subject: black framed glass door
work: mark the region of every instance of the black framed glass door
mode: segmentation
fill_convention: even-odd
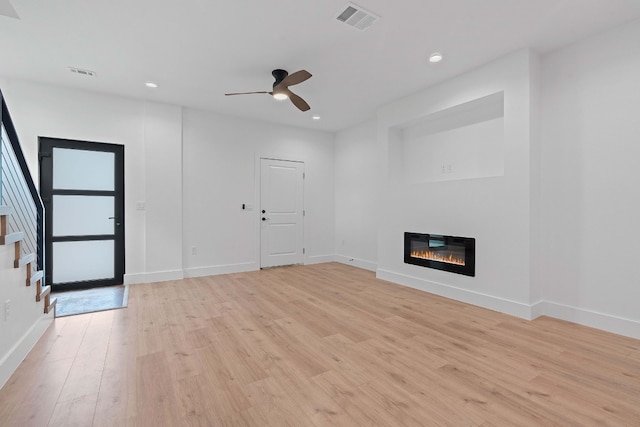
[[[56,291],[122,284],[125,266],[124,233],[124,146],[119,145],[43,137],[39,137],[40,176],[40,190],[45,209],[46,282]]]

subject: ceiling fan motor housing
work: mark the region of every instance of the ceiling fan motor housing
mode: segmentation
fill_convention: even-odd
[[[272,71],[273,78],[274,76],[275,82],[273,83],[273,87],[275,90],[275,87],[279,84],[288,76],[288,72],[285,70],[280,69],[276,69]]]

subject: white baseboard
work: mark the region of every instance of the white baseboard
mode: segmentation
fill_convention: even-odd
[[[381,269],[377,269],[376,274],[377,278],[437,295],[489,309],[529,320],[531,319],[531,307],[526,304],[493,296],[454,287],[447,285]]]
[[[259,270],[260,268],[259,264],[254,262],[245,262],[247,263],[242,263],[212,266],[188,268],[184,270],[184,277],[188,278],[210,276],[215,275],[236,273],[254,271]]]
[[[306,257],[305,261],[304,262],[305,265],[309,265],[325,263],[332,262],[334,261],[334,256],[332,255],[315,255],[317,256],[312,256]]]
[[[544,315],[582,325],[599,329],[637,339],[640,339],[640,321],[632,320],[594,311],[547,301],[542,301],[541,304],[543,309],[541,315]]]
[[[539,302],[535,303],[531,306],[531,319],[534,319],[541,316],[545,314],[545,308],[546,302],[544,301],[537,301]]]
[[[124,279],[124,285],[146,283],[150,283],[184,279],[185,276],[183,270],[169,270],[167,271],[162,271],[142,273],[125,274]]]
[[[360,259],[346,256],[344,255],[337,254],[333,257],[333,261],[349,265],[353,265],[353,266],[375,272],[377,268],[377,263],[370,261]]]
[[[640,339],[640,321],[620,317],[576,307],[545,301],[539,301],[531,305],[454,287],[381,269],[377,269],[376,274],[377,278],[459,301],[490,309],[529,320],[534,319],[543,315],[602,330],[633,338]]]
[[[54,317],[54,310],[47,315],[39,318],[32,326],[21,338],[7,353],[0,361],[0,387],[1,389],[44,333],[48,327],[52,324]]]

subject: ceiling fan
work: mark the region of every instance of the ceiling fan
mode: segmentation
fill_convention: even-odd
[[[289,75],[287,71],[280,69],[272,70],[272,74],[275,79],[272,91],[261,91],[234,93],[226,93],[225,96],[252,94],[267,94],[271,95],[276,99],[282,100],[289,98],[294,105],[300,110],[304,112],[310,109],[309,104],[303,99],[291,91],[288,87],[304,82],[312,76],[308,71],[302,70],[295,72]]]

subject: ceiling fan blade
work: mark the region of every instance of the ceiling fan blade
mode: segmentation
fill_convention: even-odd
[[[232,93],[226,93],[225,96],[241,95],[250,94],[272,94],[272,92],[264,91],[253,91],[255,92],[250,92]]]
[[[309,104],[303,99],[299,96],[288,90],[288,94],[290,99],[295,106],[300,110],[304,112],[309,110],[310,108]]]
[[[310,78],[312,74],[305,70],[301,70],[291,74],[284,78],[280,84],[286,87],[298,84],[303,82]]]

